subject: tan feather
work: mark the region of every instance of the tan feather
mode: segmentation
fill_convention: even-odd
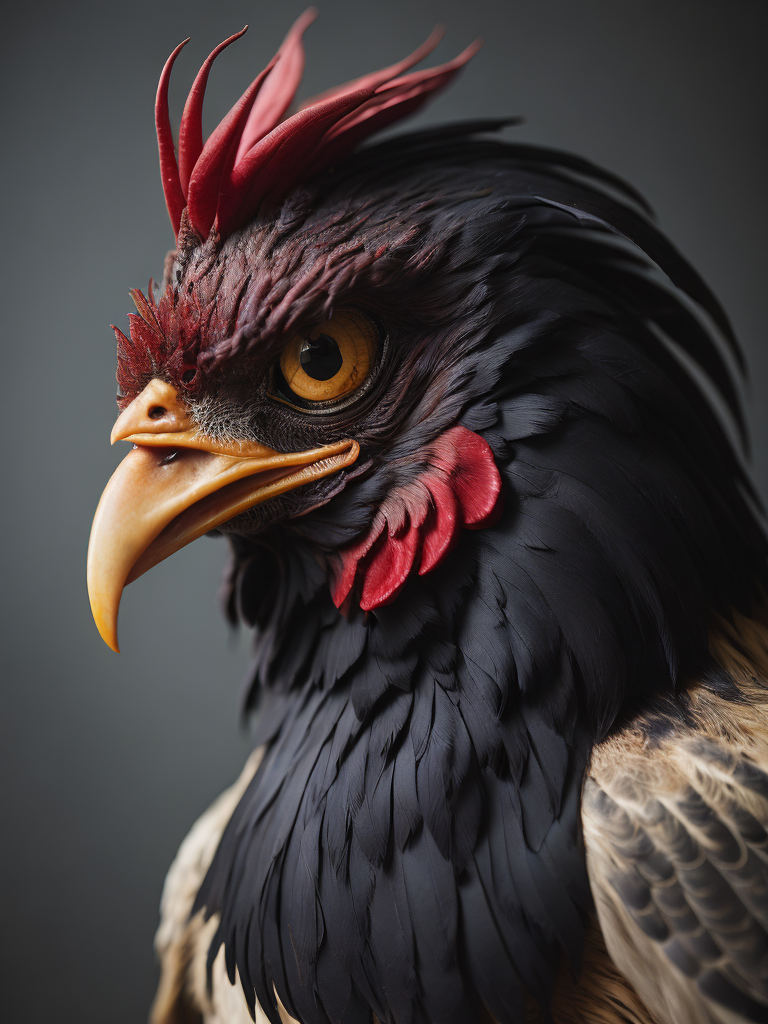
[[[555,1024],[657,1024],[628,982],[612,961],[606,949],[599,923],[593,918],[586,930],[583,967],[578,980],[574,980],[569,964],[563,958],[552,1002],[552,1019]],[[529,1008],[527,1024],[541,1024],[543,1018],[532,1004]]]
[[[251,1019],[239,980],[233,987],[227,978],[222,949],[214,964],[211,996],[207,990],[206,965],[208,948],[217,926],[216,917],[204,923],[202,911],[190,919],[190,915],[198,889],[212,860],[224,829],[260,762],[263,752],[260,748],[249,757],[241,774],[234,784],[221,794],[196,822],[182,844],[165,880],[161,902],[161,921],[155,939],[155,947],[160,961],[161,975],[158,990],[150,1013],[149,1024],[252,1024]],[[269,1024],[257,1005],[257,1024]]]
[[[671,721],[665,735],[652,725],[653,714],[640,715],[594,750],[583,793],[583,824],[590,880],[605,941],[612,958],[662,1024],[731,1024],[746,1019],[707,996],[710,986],[723,982],[764,1007],[768,964],[767,922],[759,909],[768,898],[768,795],[761,772],[768,772],[768,694],[763,683],[768,676],[768,631],[764,623],[735,614],[732,623],[720,619],[710,641],[713,656],[732,677],[743,699],[728,700],[701,684],[691,684],[676,702],[685,709],[685,719]]]

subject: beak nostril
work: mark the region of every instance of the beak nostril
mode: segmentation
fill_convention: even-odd
[[[165,407],[158,405],[154,405],[148,410],[148,414],[149,418],[155,420],[160,418],[165,415],[166,415],[167,411]]]

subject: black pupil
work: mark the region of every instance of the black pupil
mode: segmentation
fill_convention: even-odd
[[[337,374],[343,365],[343,357],[335,340],[326,334],[322,334],[314,339],[305,339],[302,344],[299,355],[301,367],[309,377],[321,381],[329,380]]]

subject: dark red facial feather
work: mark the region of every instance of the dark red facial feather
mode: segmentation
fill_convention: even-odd
[[[437,28],[425,43],[401,62],[335,88],[305,103],[296,114],[282,120],[295,95],[304,67],[303,33],[317,15],[311,8],[295,22],[273,60],[254,81],[207,140],[203,142],[202,111],[208,75],[217,56],[246,31],[237,32],[214,49],[201,68],[188,95],[181,121],[177,162],[168,110],[168,88],[172,67],[186,40],[177,46],[166,63],[159,82],[155,112],[163,187],[180,254],[187,256],[182,282],[168,279],[160,303],[136,290],[131,293],[138,313],[129,315],[130,339],[117,329],[119,402],[128,402],[156,375],[184,387],[194,383],[199,368],[209,372],[232,355],[251,354],[255,341],[266,350],[269,338],[290,327],[311,302],[312,292],[333,294],[347,276],[385,254],[386,243],[376,253],[361,252],[351,259],[344,230],[329,233],[320,246],[315,236],[303,262],[302,282],[292,303],[288,282],[295,280],[296,247],[281,264],[281,252],[270,243],[268,218],[262,240],[249,239],[247,252],[232,250],[220,259],[222,241],[266,206],[274,209],[294,188],[345,156],[364,138],[414,111],[447,84],[480,47],[476,42],[448,64],[408,75],[403,74],[431,52],[443,36]],[[345,261],[344,272],[339,276],[336,264]]]
[[[423,575],[436,567],[457,543],[461,528],[481,529],[494,524],[502,512],[501,479],[490,448],[483,438],[458,424],[441,435],[426,450],[427,467],[415,480],[389,493],[377,511],[368,533],[360,541],[340,551],[341,567],[334,584],[332,596],[336,606],[341,608],[355,590],[362,610],[368,611],[394,601],[418,560],[418,573]]]
[[[277,356],[294,324],[303,317],[325,318],[353,281],[368,272],[373,286],[400,265],[387,256],[407,244],[417,228],[401,221],[379,225],[375,240],[360,237],[358,219],[354,215],[342,223],[307,226],[293,231],[287,240],[272,223],[263,224],[224,249],[210,241],[188,252],[180,282],[174,281],[175,265],[167,269],[165,290],[156,305],[151,284],[146,297],[138,289],[131,292],[138,313],[129,314],[130,338],[114,327],[118,344],[118,382],[121,403],[133,399],[154,375],[186,388],[184,373],[195,369],[206,375],[231,359],[256,357],[265,365]]]
[[[295,95],[304,68],[303,33],[317,15],[311,8],[295,22],[273,60],[246,91],[203,145],[202,110],[208,75],[215,58],[245,31],[233,35],[214,50],[203,65],[187,98],[180,126],[178,164],[174,150],[167,100],[171,70],[186,40],[171,53],[159,81],[155,111],[162,180],[169,214],[178,239],[185,209],[189,226],[202,241],[212,232],[222,239],[251,219],[262,207],[274,207],[300,184],[347,155],[361,140],[412,113],[449,83],[459,69],[478,51],[477,41],[451,62],[418,73],[403,74],[433,50],[443,35],[437,29],[423,45],[399,63],[340,86],[304,104],[298,112],[282,120]]]
[[[153,377],[159,376],[176,386],[184,388],[193,386],[197,375],[201,340],[219,335],[227,337],[234,325],[237,303],[225,288],[215,301],[206,301],[205,291],[194,287],[190,290],[177,291],[168,284],[159,303],[154,301],[152,281],[145,296],[138,288],[130,292],[138,312],[128,314],[130,328],[129,337],[113,326],[118,341],[118,402],[122,408],[134,398]]]

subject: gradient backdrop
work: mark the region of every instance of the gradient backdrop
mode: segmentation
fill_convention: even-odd
[[[214,603],[225,543],[204,538],[129,587],[123,602],[120,657],[100,642],[89,616],[84,574],[89,523],[102,488],[122,453],[108,447],[114,415],[114,340],[108,324],[125,325],[129,289],[159,275],[172,237],[159,183],[152,114],[155,86],[164,60],[181,37],[193,36],[177,66],[171,97],[175,124],[198,64],[218,41],[250,21],[252,31],[222,58],[211,76],[206,114],[209,131],[273,53],[303,1],[188,0],[184,3],[43,3],[19,3],[3,18],[3,134],[2,357],[3,475],[2,652],[2,937],[0,1018],[9,1024],[125,1024],[144,1021],[156,979],[152,942],[163,875],[191,822],[239,771],[249,747],[237,717],[237,695],[247,665],[249,637],[229,637]],[[398,59],[423,40],[437,20],[449,26],[435,59],[448,59],[479,34],[487,43],[458,82],[415,122],[523,113],[528,121],[509,135],[582,153],[634,181],[656,207],[662,225],[720,295],[745,345],[752,368],[751,418],[759,485],[768,494],[768,353],[766,349],[766,13],[765,0],[387,0],[321,0],[321,18],[309,31],[304,97]]]

